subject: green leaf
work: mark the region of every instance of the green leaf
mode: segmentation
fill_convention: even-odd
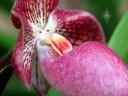
[[[9,15],[12,8],[14,1],[15,0],[0,0],[0,6],[3,10],[4,8],[4,12],[5,10]]]
[[[6,33],[8,32],[4,32],[0,30],[0,47],[2,47],[9,50],[9,49],[13,48],[14,45],[16,41],[16,37],[11,36]]]
[[[128,12],[127,12],[118,25],[113,34],[108,44],[108,46],[112,49],[122,58],[124,62],[128,65]]]
[[[61,94],[52,87],[51,87],[48,92],[47,96],[63,96]]]
[[[121,0],[116,0],[116,3],[115,0],[81,0],[85,3],[82,4],[86,6],[84,6],[85,10],[86,10],[94,15],[100,22],[104,30],[105,35],[107,43],[110,38],[112,34],[112,33],[117,25],[118,21],[119,21],[119,17],[118,12],[119,14],[118,10],[120,6],[119,5],[121,2]],[[106,10],[106,8],[109,12],[109,15],[113,16],[110,18],[109,19],[108,23],[106,23],[105,19],[102,17],[104,13]],[[87,3],[87,7],[86,5]]]

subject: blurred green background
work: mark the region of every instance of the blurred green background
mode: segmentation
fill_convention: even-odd
[[[93,14],[100,22],[102,26],[105,33],[106,40],[106,44],[108,43],[111,38],[112,35],[116,27],[120,20],[123,16],[128,10],[128,0],[61,0],[59,7],[65,9],[81,9],[89,12]],[[10,12],[14,3],[14,0],[0,0],[0,57],[1,57],[11,49],[14,47],[19,30],[18,30],[14,28],[10,19]],[[33,89],[31,88],[30,92],[24,87],[14,74],[13,74],[4,91],[2,95],[1,96],[37,96],[37,95]],[[111,15],[111,17],[109,21],[107,23],[103,17],[104,13],[106,10],[107,9]],[[51,96],[55,96],[53,95],[48,95]]]

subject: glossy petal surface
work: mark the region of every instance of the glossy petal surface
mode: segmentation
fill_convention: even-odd
[[[67,11],[63,10],[55,9],[50,16],[48,22],[48,26],[47,24],[46,29],[52,32],[56,32],[62,35],[63,36],[64,36],[73,44],[71,45],[77,46],[85,42],[86,41],[96,41],[104,43],[104,38],[103,31],[100,25],[96,19],[90,14],[87,12],[77,10],[73,10]]]
[[[86,42],[67,54],[53,60],[54,59],[44,59],[41,61],[39,61],[43,64],[41,65],[42,71],[44,74],[44,75],[50,84],[53,86],[60,92],[65,96],[127,96],[128,94],[128,72],[127,68],[123,62],[112,50],[108,48],[104,45],[100,43],[94,42]]]

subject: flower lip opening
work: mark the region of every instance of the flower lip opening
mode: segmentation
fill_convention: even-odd
[[[50,46],[51,44],[49,39],[44,39],[37,41],[38,44],[36,45],[43,46]]]
[[[59,34],[53,33],[54,34],[50,34],[50,36],[49,36],[52,47],[62,56],[62,54],[64,54],[70,52],[72,50],[72,46],[70,42],[65,38]]]
[[[72,49],[72,45],[71,44],[67,39],[60,35],[55,33],[51,33],[53,34],[49,34],[45,36],[45,39],[44,37],[39,40],[41,42],[38,42],[39,46],[51,46],[58,54],[62,56],[62,55],[71,51]]]

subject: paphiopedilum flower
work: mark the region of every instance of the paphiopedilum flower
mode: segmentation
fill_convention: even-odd
[[[56,8],[59,2],[59,0],[16,0],[13,8],[11,14],[11,18],[15,27],[19,29],[21,29],[18,37],[17,41],[12,58],[12,62],[14,70],[17,75],[22,82],[28,87],[30,86],[32,79],[31,81],[32,75],[32,59],[34,51],[35,50],[37,50],[40,65],[42,65],[41,61],[45,59],[61,57],[62,55],[70,52],[76,46],[78,46],[87,41],[97,41],[103,43],[104,43],[104,37],[102,29],[100,25],[96,19],[89,13],[84,11],[74,10],[67,11],[65,10],[61,10]],[[33,80],[38,81],[38,78],[34,78]]]
[[[107,48],[104,44],[104,38],[102,30],[97,20],[90,14],[86,12],[82,11],[75,10],[67,11],[56,9],[57,3],[58,5],[59,0],[16,0],[15,4],[13,8],[11,16],[13,23],[16,28],[21,29],[17,41],[14,51],[12,59],[13,69],[14,67],[15,72],[21,81],[28,87],[32,83],[34,87],[39,94],[43,96],[44,93],[47,92],[47,88],[51,85],[55,88],[60,92],[61,92],[63,96],[128,96],[128,72],[127,68],[123,62],[111,49]],[[32,70],[32,62],[34,57],[39,59],[38,63],[33,64],[36,69]],[[85,42],[89,40],[91,42]],[[93,42],[97,40],[99,42]],[[34,72],[32,76],[32,71]],[[46,79],[45,81],[44,76]]]

